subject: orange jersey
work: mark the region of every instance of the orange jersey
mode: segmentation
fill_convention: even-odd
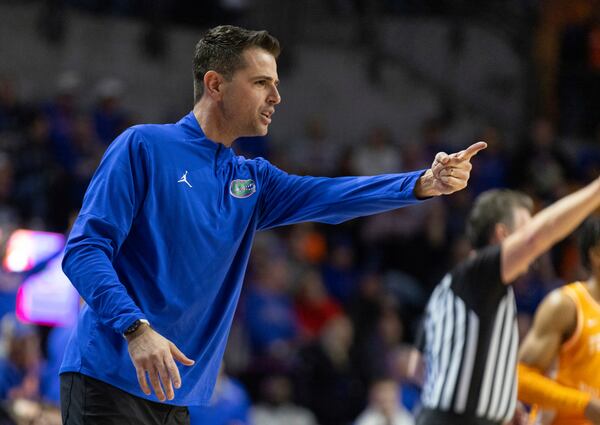
[[[595,397],[600,397],[600,305],[591,295],[584,284],[579,281],[565,286],[560,290],[575,302],[577,309],[577,325],[574,334],[562,345],[558,359],[555,380],[561,384],[590,394]],[[576,417],[557,412],[552,424],[559,425],[591,425],[591,423],[582,416]]]

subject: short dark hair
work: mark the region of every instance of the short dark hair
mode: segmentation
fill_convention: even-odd
[[[527,209],[531,212],[533,209],[533,202],[531,198],[525,194],[520,192],[506,189],[495,189],[484,192],[477,197],[468,219],[467,226],[467,234],[473,248],[478,249],[488,245],[493,234],[496,224],[502,223],[510,227],[514,226],[514,209],[520,207]]]
[[[242,56],[243,52],[248,48],[257,47],[265,50],[277,58],[280,52],[280,45],[278,40],[266,31],[255,31],[229,25],[221,25],[208,30],[196,44],[193,61],[194,93],[194,103],[198,102],[203,95],[204,87],[203,81],[205,73],[212,70],[224,76],[228,80],[232,78],[234,72],[242,68],[246,65]]]
[[[600,216],[594,216],[587,219],[582,225],[579,231],[578,238],[581,261],[583,265],[586,269],[591,270],[591,266],[589,253],[590,249],[600,245]]]

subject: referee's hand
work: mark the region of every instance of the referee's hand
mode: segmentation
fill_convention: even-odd
[[[151,394],[146,375],[147,374],[153,389],[159,401],[172,400],[174,396],[174,388],[181,388],[181,378],[175,360],[187,366],[193,365],[194,361],[188,358],[170,341],[146,324],[142,324],[133,334],[127,336],[128,351],[137,373],[137,378],[141,389],[147,395]]]

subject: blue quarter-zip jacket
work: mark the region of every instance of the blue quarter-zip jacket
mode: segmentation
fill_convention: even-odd
[[[65,250],[63,269],[86,302],[67,347],[60,373],[75,371],[106,382],[136,396],[157,401],[154,393],[148,397],[141,391],[122,333],[137,319],[146,318],[155,330],[172,342],[196,364],[191,367],[179,365],[183,384],[169,403],[177,405],[206,405],[211,396],[241,288],[255,231],[306,221],[334,223],[417,203],[412,189],[423,171],[367,177],[325,178],[289,175],[263,159],[249,160],[234,154],[232,150],[210,140],[205,136],[192,112],[176,124],[135,126],[125,131],[108,148],[87,190],[80,213],[72,228]]]

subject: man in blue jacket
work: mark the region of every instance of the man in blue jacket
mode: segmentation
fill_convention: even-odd
[[[451,193],[465,187],[471,170],[470,158],[486,146],[482,141],[454,155],[438,154],[430,170],[368,177],[317,178],[289,175],[262,159],[250,160],[234,155],[230,145],[241,136],[265,135],[280,97],[276,64],[280,43],[265,31],[250,31],[229,25],[210,29],[197,44],[194,57],[194,110],[175,124],[133,126],[112,142],[91,182],[66,247],[63,269],[87,303],[66,349],[61,371],[61,403],[65,424],[188,424],[189,416],[186,406],[208,404],[213,390],[256,231],[306,221],[333,223],[418,203],[421,198]]]

